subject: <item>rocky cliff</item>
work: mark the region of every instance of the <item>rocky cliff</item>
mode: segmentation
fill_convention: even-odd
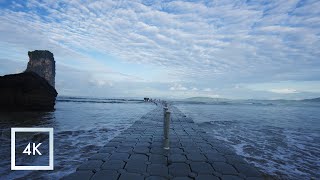
[[[57,94],[56,90],[43,78],[37,74],[33,72],[23,72],[25,73],[7,75],[3,76],[0,76],[0,111],[6,111],[10,110],[14,111],[21,110],[50,110],[54,109],[55,101]]]
[[[17,74],[6,75],[4,76],[0,76],[0,111],[40,110],[45,110],[45,111],[54,109],[55,101],[57,94],[58,94],[54,87],[55,79],[55,63],[52,52],[46,51],[37,51],[28,52],[29,58],[28,66],[25,72]]]
[[[30,51],[28,52],[29,60],[26,71],[24,72],[34,72],[38,74],[40,76],[46,79],[51,86],[55,87],[55,63],[53,55],[54,54],[49,51],[45,50],[37,50],[33,51]]]

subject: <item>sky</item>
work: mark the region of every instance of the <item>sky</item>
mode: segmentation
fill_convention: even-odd
[[[171,98],[206,97],[240,99],[299,99],[320,97],[320,0],[204,0],[200,1],[142,0],[95,1],[89,0],[47,0],[39,1],[31,0],[13,1],[0,0],[0,75],[22,72],[26,68],[28,60],[27,52],[35,50],[48,50],[53,53],[56,63],[56,88],[59,95],[74,96],[118,97],[140,97]]]

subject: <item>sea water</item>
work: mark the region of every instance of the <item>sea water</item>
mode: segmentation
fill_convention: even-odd
[[[0,113],[0,127],[1,133],[0,139],[1,143],[0,152],[0,179],[58,179],[75,171],[77,167],[95,153],[112,138],[116,136],[131,125],[143,115],[155,108],[155,104],[133,99],[109,99],[58,97],[56,105],[56,110],[52,112],[22,112]],[[10,133],[11,127],[54,127],[54,171],[10,171]],[[28,140],[36,141],[46,138],[40,134],[34,134],[29,136],[25,135],[17,137],[16,149],[19,149],[19,144],[25,146]],[[43,164],[47,165],[41,157],[37,156],[38,158],[33,159],[32,164]],[[26,160],[23,158],[17,158],[16,163]],[[20,147],[22,153],[24,147]]]
[[[244,157],[246,161],[254,165],[267,174],[273,175],[279,179],[320,179],[320,102],[286,101],[256,101],[252,102],[246,101],[228,101],[230,102],[206,103],[197,103],[179,102],[175,103],[178,108],[202,127],[206,132],[230,145],[236,153]]]
[[[131,125],[143,115],[155,108],[155,104],[133,99],[110,99],[58,97],[54,112],[22,112],[0,113],[1,146],[0,151],[0,179],[58,179],[74,172],[77,167],[109,141]],[[248,102],[234,101],[214,103],[198,103],[181,101],[172,103],[193,120],[209,134],[229,145],[248,162],[254,165],[267,174],[273,175],[279,179],[320,179],[320,103],[289,101],[282,102],[274,101],[260,101]],[[10,127],[54,127],[54,171],[10,171]],[[35,135],[18,137],[16,145],[19,149],[19,143],[25,145],[28,139],[37,140],[43,140],[47,136]],[[41,163],[42,158],[36,158],[34,163]],[[26,159],[18,158],[17,163]]]

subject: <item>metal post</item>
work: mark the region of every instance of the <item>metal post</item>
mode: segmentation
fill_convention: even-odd
[[[170,111],[165,111],[164,122],[164,149],[167,149],[168,151],[169,147],[169,135],[170,119]]]

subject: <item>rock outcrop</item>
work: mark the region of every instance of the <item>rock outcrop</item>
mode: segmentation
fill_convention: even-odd
[[[34,51],[28,53],[30,59],[29,61],[27,70],[23,73],[0,76],[0,111],[7,111],[42,110],[46,111],[54,109],[55,100],[58,94],[54,87],[55,73],[55,62],[53,58],[53,54],[48,51]]]
[[[55,87],[55,63],[53,55],[54,54],[49,51],[45,50],[37,50],[33,51],[30,51],[28,52],[29,60],[26,71],[24,72],[34,72],[46,79],[51,86]]]

